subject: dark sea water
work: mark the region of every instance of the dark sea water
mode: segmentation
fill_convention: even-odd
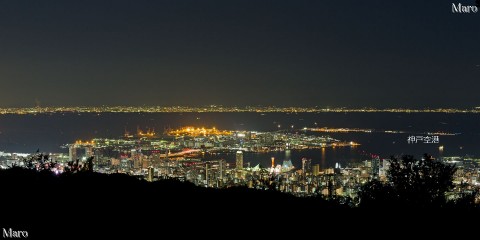
[[[362,146],[319,150],[292,151],[287,157],[284,151],[265,154],[246,153],[244,162],[249,162],[253,165],[259,163],[265,166],[270,166],[270,157],[274,156],[278,160],[290,159],[298,168],[302,157],[312,158],[313,163],[320,163],[322,168],[335,166],[336,161],[344,165],[350,162],[357,162],[369,159],[371,154],[376,154],[386,158],[392,155],[409,154],[419,156],[426,153],[436,156],[471,155],[480,156],[480,114],[411,113],[301,113],[297,114],[275,113],[267,113],[263,115],[258,113],[109,113],[105,114],[49,114],[27,115],[0,115],[0,151],[29,153],[39,149],[45,152],[67,152],[60,145],[73,142],[77,139],[88,140],[94,138],[112,138],[121,136],[126,129],[134,133],[137,127],[146,128],[155,128],[157,132],[162,132],[164,128],[169,127],[175,128],[185,126],[210,127],[214,126],[220,129],[270,131],[278,130],[278,124],[283,129],[291,129],[292,124],[296,130],[305,127],[326,127],[371,128],[379,130],[390,130],[405,131],[409,133],[401,134],[371,133],[333,133],[327,134],[341,140],[358,142]],[[409,135],[425,135],[421,132],[438,132],[462,133],[455,136],[439,136],[440,144],[428,144],[424,143],[408,144],[407,139]],[[224,158],[228,161],[234,161],[235,156],[231,154],[215,155],[206,158]],[[438,151],[440,145],[444,146],[443,152]]]

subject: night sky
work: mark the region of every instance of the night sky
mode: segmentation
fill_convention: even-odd
[[[0,0],[0,107],[104,105],[205,105],[209,104],[242,105],[381,107],[480,107],[480,14],[452,14],[452,1],[474,6],[474,0],[422,1],[298,1],[227,0],[115,1],[100,1]]]

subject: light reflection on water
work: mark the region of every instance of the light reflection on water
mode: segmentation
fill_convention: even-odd
[[[412,132],[440,131],[462,133],[456,136],[440,136],[440,144],[407,144],[408,134],[366,133],[329,133],[331,137],[345,141],[354,141],[362,144],[357,147],[332,148],[292,151],[290,158],[282,152],[264,153],[245,153],[245,162],[249,161],[253,164],[260,163],[265,166],[270,166],[270,159],[273,155],[278,161],[291,158],[293,164],[298,168],[301,164],[301,157],[312,158],[312,164],[320,164],[322,168],[335,166],[336,161],[344,166],[349,162],[356,162],[368,159],[372,153],[387,158],[392,155],[410,154],[419,156],[426,152],[435,156],[470,155],[480,156],[480,114],[414,113],[301,113],[297,114],[269,113],[263,115],[256,113],[156,113],[152,114],[124,113],[107,113],[99,115],[95,114],[5,115],[0,115],[0,151],[19,152],[33,152],[39,149],[46,152],[65,152],[65,149],[59,149],[60,145],[73,142],[78,139],[89,140],[93,138],[113,138],[121,136],[126,129],[133,133],[138,126],[145,128],[155,128],[158,133],[169,127],[174,128],[185,126],[206,127],[217,127],[217,129],[271,131],[278,130],[278,125],[288,128],[292,125],[299,127],[370,128],[382,130],[398,130]],[[234,161],[234,155],[227,154],[223,157],[228,161]],[[440,145],[444,146],[441,153],[439,149]],[[326,133],[314,133],[323,135]]]

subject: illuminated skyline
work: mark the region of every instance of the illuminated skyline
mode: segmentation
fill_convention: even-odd
[[[263,106],[233,106],[233,107],[217,105],[210,105],[201,107],[187,106],[110,106],[88,107],[41,107],[19,108],[0,108],[0,114],[29,114],[52,113],[209,113],[234,113],[247,112],[270,113],[274,112],[283,113],[306,113],[335,112],[346,113],[350,112],[371,113],[385,112],[396,113],[480,113],[480,107],[464,109],[456,108],[374,108],[370,107],[356,108],[348,108],[342,107],[338,108],[330,107],[297,107],[293,106],[289,107]]]

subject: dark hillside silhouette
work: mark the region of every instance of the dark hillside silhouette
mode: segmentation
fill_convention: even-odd
[[[57,175],[44,167],[39,170],[17,167],[0,171],[1,207],[0,225],[24,227],[29,230],[31,235],[52,239],[51,233],[59,234],[54,238],[70,239],[69,235],[88,237],[95,231],[110,239],[112,236],[123,237],[127,234],[135,238],[148,236],[172,229],[199,229],[203,230],[222,226],[228,228],[235,226],[252,227],[264,226],[277,227],[283,224],[290,226],[309,223],[327,229],[343,229],[346,225],[350,229],[360,229],[372,222],[388,225],[400,219],[404,216],[420,213],[425,217],[445,217],[445,213],[455,213],[464,208],[473,209],[474,195],[466,196],[455,202],[446,202],[443,193],[451,188],[451,178],[454,168],[431,160],[416,160],[410,157],[392,160],[389,178],[392,184],[386,184],[375,180],[364,185],[360,194],[360,207],[353,207],[352,201],[335,198],[328,200],[322,197],[299,198],[292,195],[275,191],[256,190],[243,187],[220,189],[198,187],[191,183],[174,180],[165,180],[150,182],[123,174],[103,174],[92,172],[88,163],[81,167],[78,163],[72,163],[72,171]],[[379,222],[379,216],[390,221]],[[45,162],[43,157],[36,159]],[[112,229],[109,225],[118,226]]]
[[[272,191],[255,190],[242,187],[237,187],[226,189],[217,189],[198,187],[191,183],[169,180],[150,182],[123,174],[113,174],[109,175],[86,171],[56,175],[48,171],[38,171],[17,167],[0,171],[0,187],[2,194],[0,205],[4,207],[0,220],[6,221],[7,224],[25,226],[36,234],[47,237],[49,227],[55,226],[55,232],[65,232],[71,235],[71,229],[83,228],[96,229],[104,234],[134,234],[136,228],[146,230],[145,234],[150,235],[157,225],[181,227],[185,224],[190,224],[195,227],[213,224],[227,224],[226,219],[235,222],[245,215],[253,221],[264,221],[298,214],[340,211],[347,209],[344,205],[318,197],[313,198],[298,198],[289,194]],[[116,224],[122,223],[130,226],[114,233],[104,226],[111,223]],[[88,237],[88,231],[77,233],[83,236]],[[89,219],[85,223],[82,219]]]

